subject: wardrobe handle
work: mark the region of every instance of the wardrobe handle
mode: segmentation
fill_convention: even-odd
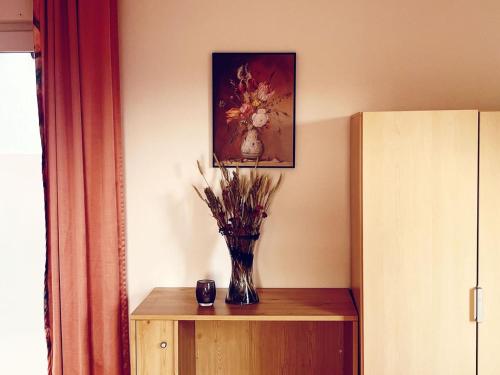
[[[479,286],[474,288],[474,320],[477,322],[482,322],[484,318],[483,297],[483,289]]]
[[[160,344],[160,348],[164,349],[167,348],[167,343],[166,341],[162,341]]]

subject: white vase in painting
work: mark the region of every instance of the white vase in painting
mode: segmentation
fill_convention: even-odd
[[[264,150],[263,143],[259,140],[258,135],[258,131],[254,128],[250,128],[246,133],[241,146],[241,153],[244,159],[248,159],[255,160],[260,158]]]

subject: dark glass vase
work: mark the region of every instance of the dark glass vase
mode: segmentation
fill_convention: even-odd
[[[226,303],[231,304],[238,304],[242,305],[251,304],[255,304],[259,302],[259,298],[253,282],[253,263],[254,257],[253,252],[255,243],[259,236],[257,235],[250,235],[246,236],[239,236],[232,238],[228,238],[232,269],[230,282],[226,298]]]

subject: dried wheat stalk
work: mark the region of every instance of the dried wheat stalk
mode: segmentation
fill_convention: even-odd
[[[221,191],[218,197],[207,180],[199,162],[197,162],[198,168],[207,186],[203,190],[204,196],[197,187],[193,185],[198,196],[206,203],[217,223],[220,233],[225,237],[227,245],[231,249],[252,249],[254,246],[248,246],[248,242],[258,239],[261,224],[263,219],[267,217],[267,213],[273,196],[282,183],[281,173],[276,183],[269,175],[259,173],[257,168],[250,170],[249,174],[242,174],[237,166],[231,174],[225,165],[216,158],[217,164],[221,172],[220,186]]]

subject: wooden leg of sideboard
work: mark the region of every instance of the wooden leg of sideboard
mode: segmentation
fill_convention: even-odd
[[[131,375],[136,375],[137,372],[136,367],[136,325],[135,320],[131,320],[130,323],[129,327],[130,341],[130,357]]]

